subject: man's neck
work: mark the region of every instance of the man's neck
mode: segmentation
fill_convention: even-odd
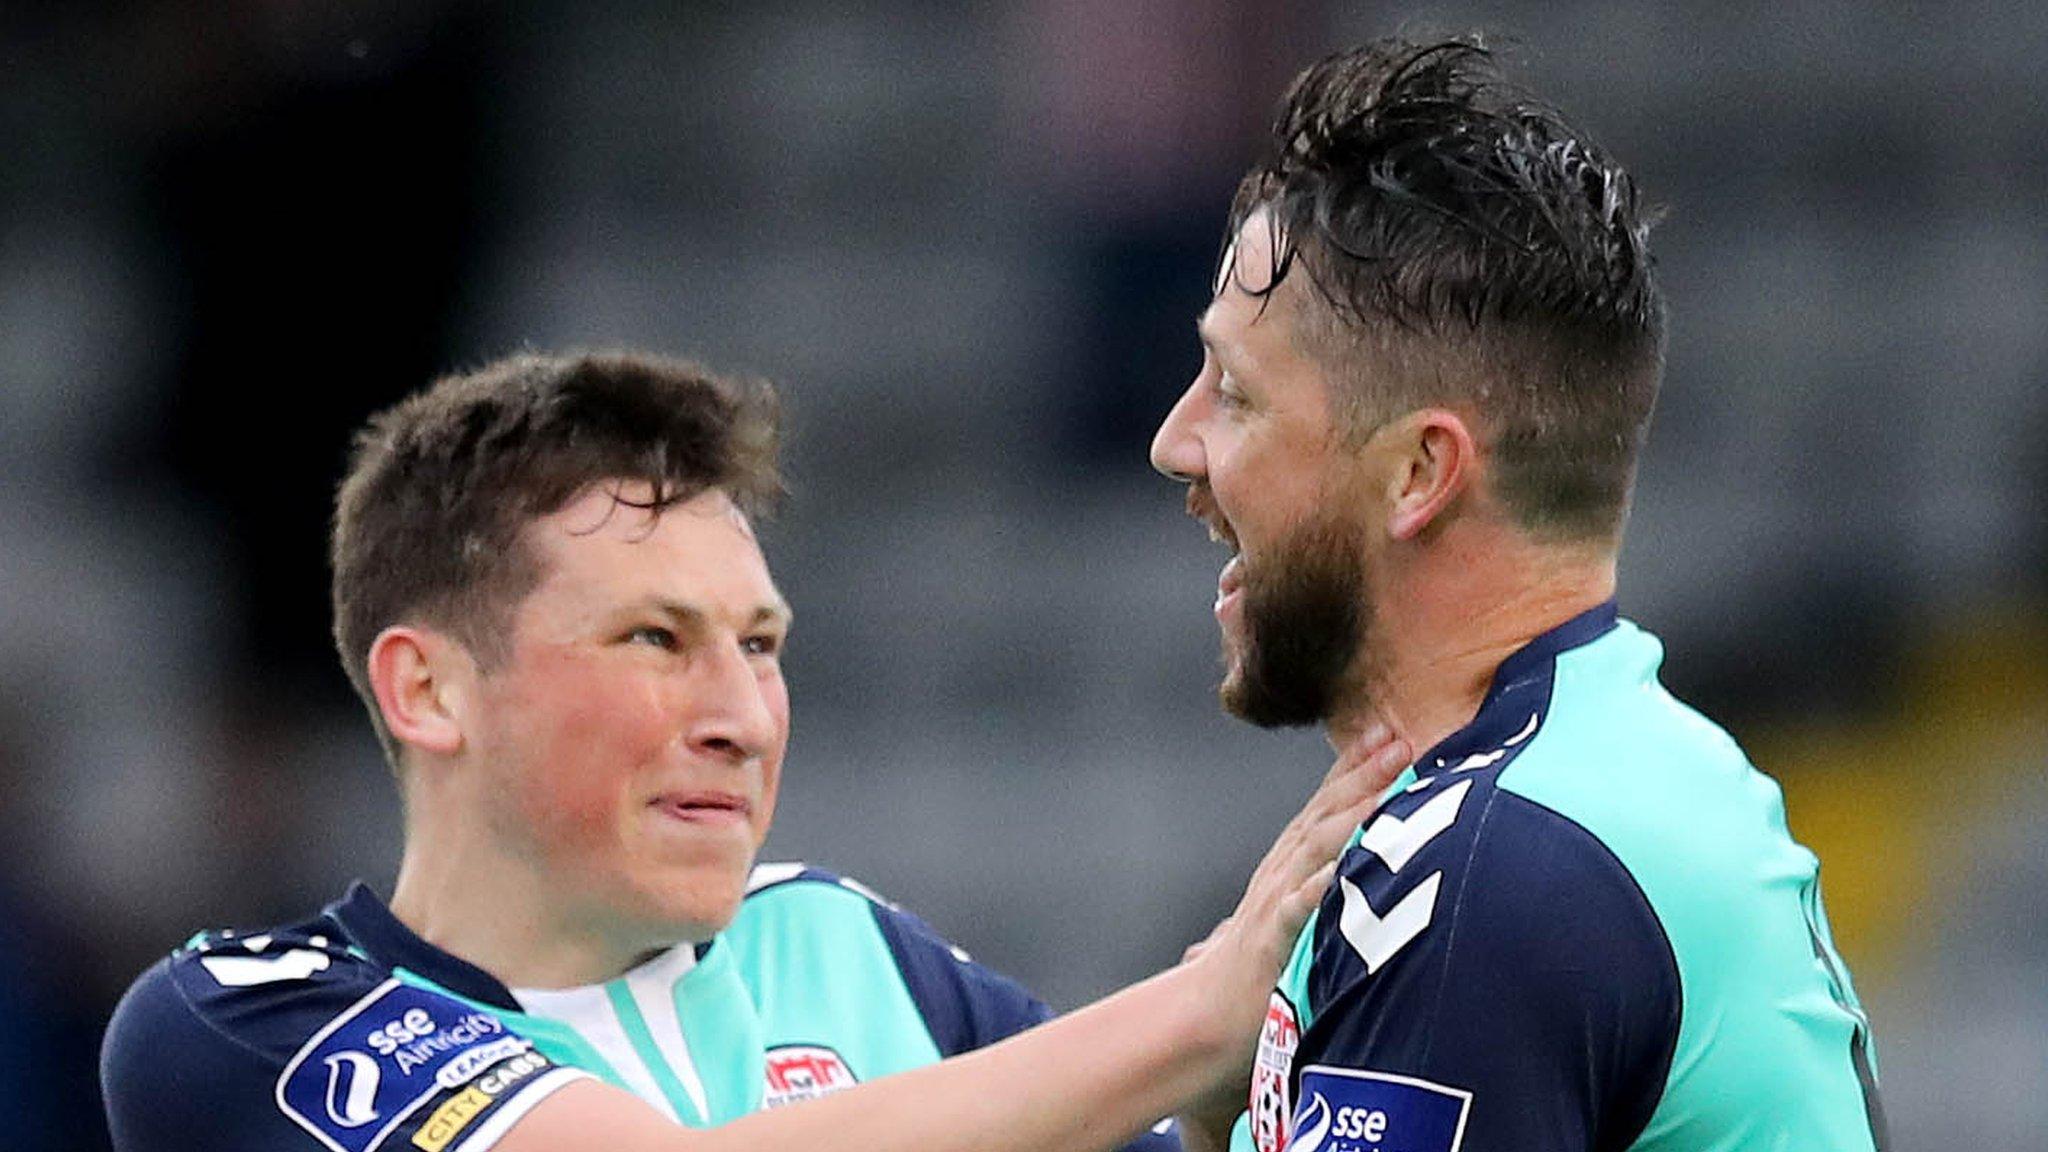
[[[1484,563],[1465,562],[1452,572],[1417,572],[1378,591],[1375,614],[1360,668],[1360,682],[1326,724],[1331,745],[1342,751],[1376,719],[1386,721],[1418,756],[1473,720],[1503,660],[1541,634],[1613,597],[1615,584],[1613,555],[1528,546],[1518,555],[1493,555]]]
[[[506,860],[481,861],[474,845],[455,847],[409,827],[405,855],[389,906],[395,917],[427,942],[492,974],[507,987],[562,988],[601,983],[630,969],[659,947],[644,940],[619,940],[592,925],[567,923],[549,914],[544,879]]]

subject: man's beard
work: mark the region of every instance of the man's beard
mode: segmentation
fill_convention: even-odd
[[[1323,721],[1335,709],[1372,618],[1357,530],[1337,518],[1318,518],[1294,530],[1262,565],[1246,567],[1243,591],[1243,648],[1237,667],[1225,677],[1218,694],[1225,711],[1262,728],[1299,727]]]

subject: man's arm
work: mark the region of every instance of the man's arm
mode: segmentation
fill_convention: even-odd
[[[1237,909],[1197,954],[1171,970],[1082,1009],[967,1055],[700,1132],[678,1130],[628,1094],[598,1083],[572,1083],[538,1104],[493,1146],[503,1152],[548,1152],[565,1147],[600,1147],[618,1152],[741,1152],[829,1147],[846,1152],[1106,1152],[1180,1106],[1221,1086],[1242,1083],[1270,987],[1334,871],[1334,859],[1378,794],[1407,764],[1408,749],[1383,732],[1346,753],[1262,861]]]
[[[1216,1080],[1230,1078],[1245,1056],[1240,1014],[1219,1010],[1218,995],[1243,998],[1250,983],[1185,965],[988,1048],[811,1101],[751,1115],[715,1130],[680,1130],[630,1094],[595,1082],[570,1085],[537,1106],[495,1146],[502,1152],[540,1152],[567,1147],[615,1148],[618,1152],[759,1152],[764,1149],[833,1148],[856,1152],[1035,1152],[1050,1149],[1108,1150],[1122,1143]]]
[[[1220,1121],[1213,1117],[1206,1116],[1196,1119],[1184,1114],[1176,1118],[1176,1128],[1183,1152],[1226,1152],[1229,1146],[1232,1121],[1226,1120]]]
[[[1341,760],[1261,863],[1235,913],[1199,957],[1087,1008],[975,1053],[704,1131],[678,1128],[632,1095],[550,1064],[489,1014],[378,971],[321,935],[223,939],[187,949],[143,978],[117,1013],[106,1040],[104,1090],[119,1152],[180,1152],[202,1145],[216,1152],[305,1149],[309,1152],[555,1152],[566,1147],[626,1152],[762,1152],[829,1147],[844,1152],[1033,1152],[1046,1149],[1107,1151],[1195,1095],[1243,1076],[1265,995],[1334,868],[1334,857],[1377,790],[1401,768],[1406,748],[1384,743]]]
[[[494,1016],[435,990],[407,984],[322,933],[301,928],[244,936],[227,933],[203,935],[145,973],[124,997],[107,1029],[102,1048],[101,1081],[113,1144],[119,1152],[245,1152],[305,1149],[309,1152],[438,1152],[452,1146],[441,1137],[488,1125],[503,1126],[583,1072],[556,1066]]]
[[[870,914],[942,1059],[987,1047],[1054,1018],[1052,1010],[1017,981],[980,964],[936,932],[920,918],[890,903],[870,899]],[[1159,1124],[1123,1145],[1119,1152],[1178,1152],[1182,1147],[1170,1125]]]

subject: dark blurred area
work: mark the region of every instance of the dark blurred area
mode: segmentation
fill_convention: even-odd
[[[104,1019],[129,979],[198,928],[293,917],[360,876],[386,888],[397,863],[397,808],[386,770],[328,646],[324,521],[356,425],[434,375],[521,348],[641,346],[775,378],[792,409],[794,499],[768,547],[799,621],[790,661],[797,729],[771,858],[808,858],[865,879],[1066,1006],[1170,962],[1217,917],[1328,756],[1315,734],[1258,734],[1216,715],[1210,590],[1221,558],[1144,461],[1151,428],[1200,361],[1194,337],[1232,188],[1287,77],[1322,52],[1388,31],[1493,29],[1522,74],[1592,129],[1670,210],[1655,240],[1674,317],[1668,376],[1624,555],[1622,609],[1668,641],[1667,681],[1725,723],[1785,786],[1793,831],[1821,854],[1838,935],[1874,1016],[1889,1108],[1902,1146],[2038,1149],[2048,1122],[2048,964],[2042,739],[2048,732],[2048,234],[2042,231],[2048,9],[2007,5],[1291,4],[1274,0],[905,4],[230,0],[214,4],[23,4],[0,18],[0,808],[12,830],[0,858],[0,1145],[63,1152],[104,1149],[93,1060]]]

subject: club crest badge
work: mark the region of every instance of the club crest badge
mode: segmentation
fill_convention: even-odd
[[[1282,1152],[1288,1145],[1289,1121],[1292,1113],[1289,1084],[1292,1061],[1300,1042],[1298,1015],[1292,1003],[1276,990],[1271,996],[1258,1043],[1250,1090],[1249,1115],[1253,1143],[1258,1152]]]
[[[854,1086],[858,1081],[844,1060],[833,1049],[817,1046],[783,1046],[769,1050],[766,1055],[766,1079],[764,1107],[769,1108],[820,1097]]]

